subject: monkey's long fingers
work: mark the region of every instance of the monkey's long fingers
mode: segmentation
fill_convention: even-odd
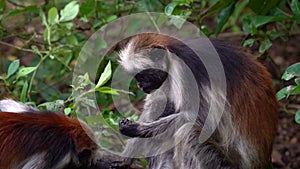
[[[121,134],[131,137],[137,137],[139,136],[138,129],[137,129],[139,125],[138,123],[135,123],[125,118],[123,119],[119,122],[119,130]]]

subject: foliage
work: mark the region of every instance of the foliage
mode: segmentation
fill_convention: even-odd
[[[294,79],[295,85],[290,85],[283,88],[277,93],[277,100],[281,100],[285,98],[287,99],[292,95],[299,95],[300,93],[300,63],[296,63],[288,67],[282,76],[282,79],[286,81],[290,81],[288,80]],[[300,109],[296,112],[295,113],[295,120],[299,125],[300,123]]]
[[[259,43],[259,52],[262,54],[272,46],[272,41],[278,38],[286,39],[291,34],[298,29],[297,23],[298,25],[300,22],[300,15],[299,10],[300,6],[297,0],[288,1],[289,9],[287,13],[286,10],[287,2],[284,0],[274,0],[270,1],[266,0],[244,0],[240,1],[234,0],[224,0],[220,1],[212,0],[197,1],[185,0],[174,0],[168,4],[165,9],[165,13],[171,15],[178,15],[191,21],[194,21],[207,36],[213,35],[218,36],[222,30],[229,30],[236,33],[243,31],[247,37],[244,40],[243,46],[252,46],[255,42]],[[209,30],[205,24],[205,19],[214,15],[216,19],[216,28],[213,30]]]

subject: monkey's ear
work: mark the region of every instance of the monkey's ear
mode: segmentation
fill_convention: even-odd
[[[159,46],[155,46],[151,48],[148,54],[149,54],[149,55],[152,61],[153,60],[155,62],[157,62],[163,60],[163,58],[167,55],[167,51],[166,48]]]

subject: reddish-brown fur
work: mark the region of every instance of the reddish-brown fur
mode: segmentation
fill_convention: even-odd
[[[271,76],[267,70],[260,63],[252,61],[250,58],[244,58],[248,60],[247,70],[243,72],[243,83],[241,83],[237,86],[228,86],[228,99],[234,114],[235,123],[240,127],[241,134],[245,136],[247,140],[251,140],[258,148],[261,161],[269,162],[271,156],[273,141],[275,137],[278,118],[278,104],[275,98],[275,92],[272,81]]]
[[[92,152],[97,150],[97,144],[87,135],[93,136],[91,129],[84,125],[81,125],[78,119],[74,118],[70,118],[62,114],[58,114],[51,112],[23,113],[16,113],[0,112],[0,169],[7,169],[14,168],[20,164],[20,163],[34,155],[38,155],[41,153],[46,153],[46,162],[48,167],[53,167],[69,152],[73,155],[78,157],[79,154],[85,150],[88,150]]]

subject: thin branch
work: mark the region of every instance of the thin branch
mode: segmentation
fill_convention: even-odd
[[[51,55],[56,59],[56,60],[62,64],[70,71],[72,71],[72,68],[70,67],[56,56]]]
[[[32,88],[33,82],[37,73],[38,70],[40,66],[43,62],[48,56],[49,55],[44,55],[46,56],[41,56],[41,60],[40,61],[37,65],[35,70],[34,71],[30,81],[29,87],[27,92],[27,96],[29,100],[31,100],[30,93]]]
[[[157,24],[153,18],[150,14],[151,13],[147,12],[146,13],[149,17],[153,24],[158,33],[161,33],[159,28]]]
[[[17,46],[10,44],[6,42],[0,41],[0,44],[14,48],[25,52],[36,53],[35,51],[31,49],[27,49]],[[41,53],[46,54],[49,52],[47,51],[38,51]]]
[[[14,5],[15,6],[25,8],[26,6],[19,4],[11,0],[7,0],[7,2]]]

